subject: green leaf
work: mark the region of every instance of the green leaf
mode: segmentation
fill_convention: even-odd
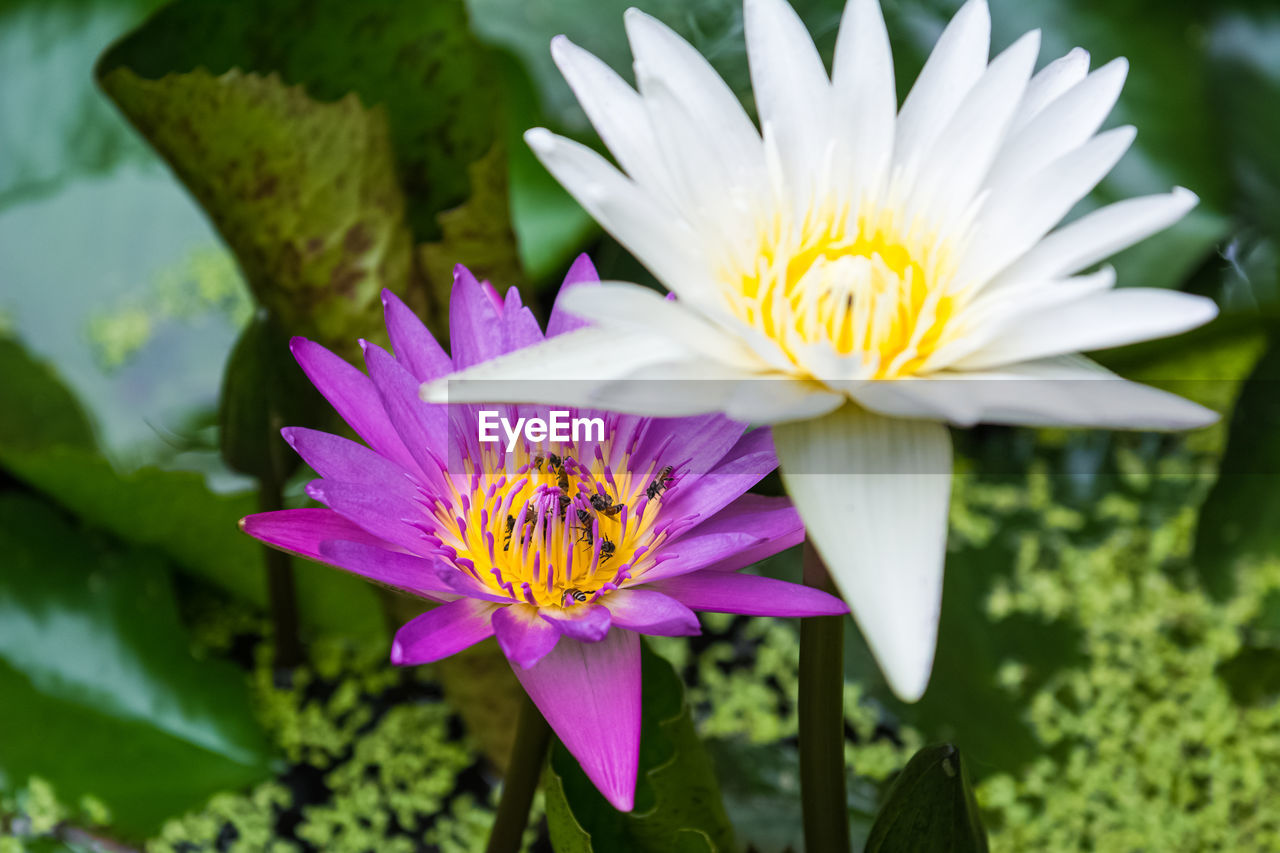
[[[865,848],[866,853],[985,853],[988,849],[986,835],[960,753],[952,745],[936,745],[921,749],[898,775],[886,793],[885,801],[873,826]]]
[[[557,742],[553,747],[545,776],[547,819],[552,842],[558,853],[582,853],[626,850],[635,853],[724,853],[735,849],[733,831],[726,816],[711,761],[695,731],[684,699],[682,683],[670,664],[644,647],[642,661],[643,696],[640,759],[634,812],[619,813],[597,791],[574,758]]]
[[[61,446],[34,452],[11,453],[0,447],[0,465],[93,525],[132,543],[154,547],[175,561],[179,567],[223,590],[265,608],[267,596],[260,545],[238,529],[238,519],[257,510],[251,494],[223,495],[210,492],[201,475],[148,468],[122,475],[96,453]],[[309,627],[373,638],[383,638],[386,630],[372,585],[333,569],[311,563],[298,564],[298,601],[302,621]]]
[[[214,494],[199,474],[147,468],[122,475],[94,449],[81,408],[48,367],[30,358],[17,343],[0,339],[0,371],[7,378],[0,386],[0,466],[91,524],[131,543],[153,547],[173,560],[179,567],[228,592],[265,607],[267,595],[260,548],[255,541],[238,530],[238,519],[257,510],[252,496]],[[387,630],[372,586],[330,568],[300,563],[298,592],[300,612],[306,626],[381,639]]]
[[[38,0],[6,0],[0,3],[0,68],[21,69],[21,73],[6,73],[0,80],[0,151],[0,208],[20,199],[47,193],[68,181],[102,173],[123,162],[149,160],[149,152],[91,85],[93,60],[118,33],[138,23],[163,0],[82,0],[73,3]]]
[[[1280,396],[1276,393],[1280,376],[1280,346],[1273,337],[1266,351],[1258,361],[1240,393],[1228,431],[1227,444],[1219,469],[1219,477],[1202,506],[1197,527],[1194,560],[1202,582],[1214,595],[1225,596],[1231,592],[1236,572],[1242,561],[1272,557],[1280,543],[1280,503],[1274,485],[1276,472],[1280,470]]]
[[[1280,239],[1280,153],[1275,142],[1280,136],[1280,112],[1259,106],[1280,102],[1280,64],[1276,60],[1280,46],[1280,15],[1275,10],[1250,12],[1237,10],[1222,16],[1214,23],[1209,40],[1211,90],[1220,107],[1216,124],[1220,132],[1218,138],[1237,188],[1240,212],[1253,224],[1274,239]]]
[[[323,400],[290,355],[286,337],[266,312],[260,312],[244,330],[227,363],[219,406],[219,437],[224,460],[233,470],[281,484],[301,461],[284,444],[279,431],[285,425],[310,425],[319,421],[327,410]]]
[[[412,240],[405,218],[405,200],[398,184],[385,111],[365,108],[353,94],[329,105],[313,99],[301,86],[288,86],[278,77],[231,71],[215,77],[203,69],[150,81],[123,67],[107,72],[101,83],[142,133],[157,147],[210,216],[238,258],[252,291],[288,333],[308,336],[349,353],[356,352],[356,339],[381,328],[380,291],[385,287],[404,295],[412,272]]]
[[[17,340],[0,337],[0,375],[5,379],[0,385],[0,415],[0,447],[17,451],[55,444],[86,448],[94,447],[93,431],[87,415],[76,399],[58,380],[48,364],[31,360]]]
[[[465,167],[488,152],[496,139],[498,83],[492,57],[471,35],[464,6],[456,0],[436,0],[426,3],[401,3],[388,0],[352,4],[338,0],[284,0],[267,4],[246,0],[178,0],[108,51],[99,62],[98,74],[105,80],[115,68],[127,67],[140,77],[157,81],[169,74],[206,69],[214,76],[233,69],[260,75],[277,73],[286,84],[300,84],[316,102],[340,101],[353,92],[364,106],[384,111],[397,176],[408,200],[408,220],[418,242],[439,237],[436,214],[461,204],[471,193]],[[343,171],[330,171],[328,178],[339,178]],[[173,153],[160,147],[168,159]]]
[[[497,144],[491,151],[469,167],[473,193],[463,205],[440,214],[438,218],[442,231],[441,240],[419,246],[419,256],[430,287],[427,303],[433,312],[424,318],[430,328],[448,329],[448,308],[455,266],[459,264],[466,266],[481,279],[490,279],[500,293],[520,283],[523,277],[520,258],[511,226],[507,179],[507,158],[503,146]]]
[[[0,787],[14,789],[36,774],[52,782],[62,800],[71,802],[92,793],[109,805],[119,829],[141,836],[168,816],[197,805],[219,789],[247,786],[270,774],[268,750],[249,703],[245,676],[232,665],[218,661],[198,661],[190,655],[164,565],[151,554],[102,546],[40,502],[10,493],[0,495],[0,549],[6,556],[0,582],[0,729],[10,734],[0,739]]]

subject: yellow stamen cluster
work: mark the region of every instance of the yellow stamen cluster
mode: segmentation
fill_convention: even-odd
[[[540,606],[571,606],[607,592],[644,569],[667,534],[655,524],[659,504],[647,494],[658,470],[630,471],[626,453],[619,464],[609,465],[609,442],[583,449],[567,443],[533,450],[519,446],[512,454],[486,448],[480,458],[464,460],[464,474],[453,477],[453,496],[434,507],[436,534],[443,546],[457,553],[452,562],[497,594]]]

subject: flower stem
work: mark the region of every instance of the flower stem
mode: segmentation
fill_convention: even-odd
[[[842,853],[850,849],[844,754],[843,685],[843,615],[805,618],[801,620],[798,701],[800,778],[805,844],[806,850]],[[806,538],[803,553],[803,579],[805,585],[836,593],[824,563],[811,542]]]
[[[277,669],[297,666],[302,660],[302,649],[299,635],[295,583],[292,560],[289,554],[269,547],[263,547],[269,605],[275,637],[275,665]],[[269,434],[273,440],[268,441],[269,463],[266,471],[259,481],[259,509],[262,513],[283,509],[283,491],[285,475],[282,442],[277,439],[280,425],[278,415],[273,411],[270,416],[272,430]]]
[[[503,789],[493,829],[486,848],[487,853],[516,853],[520,850],[530,808],[539,780],[550,737],[550,730],[543,716],[527,695],[522,702],[514,744],[503,783]]]

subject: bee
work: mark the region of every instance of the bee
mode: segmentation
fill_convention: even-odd
[[[561,467],[562,467],[562,459],[557,455],[553,453],[548,455],[548,460],[550,463],[551,471]]]
[[[586,544],[589,547],[593,545],[592,527],[588,524],[585,524],[579,528],[578,538],[577,542]]]
[[[600,562],[604,564],[615,552],[616,548],[614,543],[607,537],[602,535],[600,547]]]
[[[581,590],[575,588],[566,590],[564,594],[564,597],[578,603],[584,603],[587,601],[588,597],[587,593]]]
[[[576,515],[579,522],[585,529],[590,527],[592,517],[590,512],[584,509],[576,509]]]
[[[567,498],[569,491],[569,483],[567,471],[565,465],[560,465],[558,469],[557,485],[563,496]]]
[[[505,534],[503,548],[504,551],[509,550],[510,541],[513,533],[516,520],[514,516],[509,514],[506,518],[505,529]]]
[[[658,498],[662,493],[672,485],[670,477],[673,470],[671,466],[666,466],[659,471],[654,479],[648,486],[645,493],[648,499],[653,500]]]
[[[560,518],[564,518],[571,503],[571,499],[569,495],[565,493],[561,493],[558,497],[558,514]]]
[[[505,528],[505,534],[503,548],[504,551],[509,550],[510,543],[514,530],[516,522],[516,518],[512,515],[508,515],[506,519]],[[525,529],[520,532],[519,543],[524,543],[527,534],[536,524],[536,519],[527,516],[524,526]]]
[[[592,508],[601,514],[611,518],[619,514],[623,506],[619,504],[612,503],[607,496],[599,494],[592,494],[589,499]]]

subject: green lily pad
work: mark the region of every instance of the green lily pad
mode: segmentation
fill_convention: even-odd
[[[22,787],[32,775],[49,780],[66,802],[93,793],[107,804],[119,829],[138,836],[155,828],[165,817],[196,805],[218,790],[252,784],[270,774],[269,748],[251,710],[245,676],[229,663],[192,658],[178,616],[166,566],[153,554],[105,545],[37,500],[11,493],[0,495],[0,545],[6,564],[0,583],[0,728],[9,734],[0,739],[0,788]]]

